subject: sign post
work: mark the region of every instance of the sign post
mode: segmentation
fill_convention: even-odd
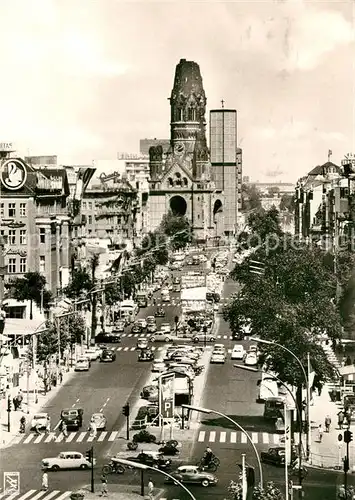
[[[1,496],[12,496],[19,495],[20,493],[20,473],[18,472],[4,472],[3,475],[3,495]]]
[[[161,441],[163,441],[164,435],[164,424],[165,420],[169,420],[171,423],[171,440],[173,436],[174,413],[174,409],[175,395],[174,387],[175,373],[166,373],[159,377],[159,423],[161,430]]]

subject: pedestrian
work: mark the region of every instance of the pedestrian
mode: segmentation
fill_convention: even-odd
[[[339,429],[342,429],[344,421],[345,415],[343,411],[341,410],[342,411],[338,412],[338,423]]]
[[[46,432],[48,435],[51,431],[51,420],[49,415],[47,418],[46,428]]]
[[[68,437],[67,427],[64,421],[62,419],[61,424],[61,430],[64,436],[64,437]]]
[[[18,407],[18,402],[17,397],[13,397],[13,401],[14,411],[17,411]]]
[[[331,419],[329,415],[327,415],[325,419],[325,430],[328,434],[329,432],[331,423]]]
[[[153,500],[153,497],[154,485],[151,478],[149,478],[148,487],[148,496],[149,500]]]
[[[324,431],[323,430],[322,424],[319,424],[318,429],[318,441],[321,443],[322,442],[323,434]]]
[[[90,428],[91,432],[90,436],[94,438],[96,438],[97,434],[97,428],[96,423],[93,419],[90,423]]]
[[[63,375],[61,370],[59,373],[59,383],[61,384],[63,379]]]
[[[107,478],[105,474],[102,474],[101,479],[101,491],[100,496],[108,496],[107,479]]]
[[[47,491],[48,489],[48,476],[47,472],[44,472],[42,476],[42,490]]]

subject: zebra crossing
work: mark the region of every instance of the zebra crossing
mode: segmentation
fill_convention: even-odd
[[[72,491],[66,491],[54,490],[50,491],[38,490],[33,489],[28,491],[24,493],[18,493],[4,492],[0,493],[0,500],[4,499],[5,500],[64,500],[70,497]]]
[[[18,435],[12,440],[11,444],[24,444],[22,445],[44,443],[48,444],[59,443],[73,443],[92,442],[94,441],[99,443],[105,441],[112,442],[116,440],[119,434],[119,431],[105,431],[97,432],[97,434],[94,438],[90,431],[83,431],[69,432],[66,438],[61,431],[54,432],[37,434],[33,432],[33,433]]]
[[[139,348],[135,346],[131,347],[126,347],[120,346],[115,349],[115,351],[121,351],[123,352],[140,350]],[[160,351],[166,348],[163,346],[150,346],[150,349],[153,351]]]
[[[200,442],[211,443],[234,444],[247,444],[248,442],[247,438],[245,434],[239,431],[208,431],[200,430],[198,436],[197,441]],[[281,434],[262,432],[250,432],[249,434],[253,443],[255,444],[272,445],[279,445],[281,440],[282,436]]]
[[[122,333],[121,336],[121,338],[125,338],[123,337],[130,338],[147,337],[147,338],[155,334],[153,333]],[[229,340],[233,340],[233,337],[230,335],[217,335],[216,338],[219,339]]]

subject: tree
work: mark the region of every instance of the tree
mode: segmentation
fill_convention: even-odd
[[[260,192],[254,184],[242,184],[241,195],[242,193],[242,211],[249,211],[255,209],[261,208],[261,196]]]
[[[288,211],[292,213],[296,212],[295,211],[295,196],[294,194],[284,193],[281,197],[280,205],[279,207],[280,211]]]
[[[260,486],[256,486],[253,490],[252,500],[284,500],[284,497],[280,490],[275,486],[273,482],[268,482],[263,490]],[[242,489],[241,484],[231,480],[228,490],[229,491],[231,500],[242,500]]]
[[[108,284],[109,285],[105,285],[105,298],[106,304],[107,306],[111,306],[122,300],[122,292],[119,280],[117,282]]]
[[[178,250],[186,247],[186,245],[192,241],[192,232],[191,227],[188,220],[185,216],[178,216],[174,215],[170,210],[168,213],[164,215],[162,221],[160,225],[160,229],[162,233],[169,237],[170,241],[169,240],[170,247],[174,250]]]
[[[37,272],[28,272],[21,278],[17,278],[9,283],[7,287],[11,289],[12,297],[20,301],[30,300],[30,319],[33,319],[33,301],[39,307],[43,306],[44,309],[48,309],[52,296],[51,292],[45,289],[46,281],[44,276]]]
[[[268,189],[268,196],[273,197],[274,197],[274,195],[279,193],[280,191],[279,187],[275,186],[270,186]]]
[[[83,293],[90,291],[93,287],[93,282],[91,277],[89,273],[86,269],[80,267],[74,270],[69,283],[68,286],[63,289],[64,294],[69,298],[76,300],[82,297]]]

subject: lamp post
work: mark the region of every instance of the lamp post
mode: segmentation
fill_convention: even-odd
[[[115,458],[115,461],[127,466],[139,469],[143,472],[145,470],[151,470],[162,474],[170,479],[179,486],[186,491],[192,500],[196,500],[195,496],[194,496],[190,490],[179,481],[173,477],[173,476],[166,472],[157,468],[149,466],[128,460],[125,459]],[[143,473],[140,480],[142,481],[141,488],[141,496],[144,496],[144,492]]]
[[[245,365],[234,364],[234,367],[239,368],[246,371],[255,372],[260,372],[265,374],[274,379],[284,387],[288,392],[292,398],[293,402],[294,402],[298,417],[298,421],[300,422],[299,435],[298,451],[299,461],[299,473],[298,477],[300,487],[302,484],[302,447],[303,449],[302,442],[302,424],[301,426],[302,418],[301,411],[299,406],[294,395],[288,386],[278,377],[272,373]],[[302,498],[302,493],[300,490],[300,498]],[[286,414],[286,408],[285,410],[285,416]],[[285,467],[287,468],[288,463]]]
[[[211,414],[211,413],[216,414],[228,420],[234,425],[244,434],[251,445],[253,449],[258,463],[260,487],[263,488],[263,474],[261,462],[259,454],[250,436],[246,430],[238,423],[234,420],[225,414],[213,409],[209,409],[201,407],[189,405],[182,405],[182,407],[188,409],[192,411],[197,411],[202,413]]]

